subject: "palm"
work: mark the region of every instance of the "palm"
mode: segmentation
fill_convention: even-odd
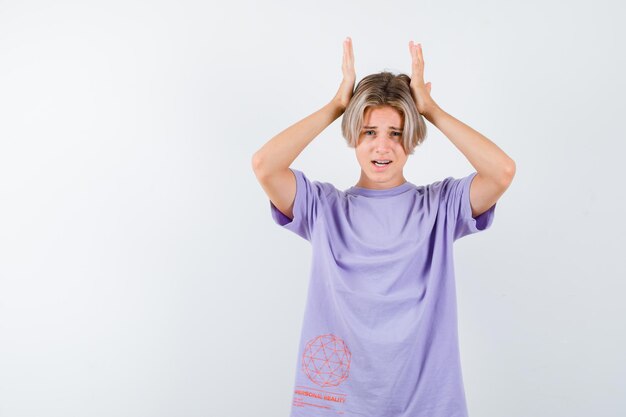
[[[345,109],[347,106],[352,96],[356,79],[356,75],[354,65],[354,57],[351,38],[347,37],[344,41],[343,46],[343,53],[342,70],[343,78],[338,91],[334,99]]]
[[[424,83],[424,62],[422,52],[421,44],[415,44],[410,40],[409,48],[412,58],[412,72],[410,86],[417,109],[420,114],[424,114],[434,101],[432,99],[430,95],[431,87],[431,82]]]

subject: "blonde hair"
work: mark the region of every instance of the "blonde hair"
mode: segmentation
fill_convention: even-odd
[[[419,146],[426,138],[426,124],[422,115],[418,113],[410,88],[410,76],[401,73],[397,75],[387,71],[379,72],[365,77],[358,83],[343,116],[341,126],[342,134],[351,149],[356,147],[362,126],[364,113],[368,107],[389,106],[397,110],[404,119],[403,134],[402,141],[404,150],[407,155],[413,154],[415,147]]]

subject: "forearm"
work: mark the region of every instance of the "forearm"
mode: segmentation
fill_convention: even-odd
[[[308,144],[336,119],[343,114],[345,109],[333,100],[312,114],[292,125],[275,136],[262,146],[253,156],[253,164],[254,170],[257,175],[261,175],[278,171],[289,168],[292,163]]]
[[[511,179],[515,171],[515,162],[494,143],[484,136],[472,128],[444,111],[439,107],[434,105],[432,110],[425,114],[426,119],[437,127],[465,156],[478,173],[485,177],[490,178],[498,182],[507,181]]]

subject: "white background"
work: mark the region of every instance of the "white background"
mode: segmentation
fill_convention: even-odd
[[[492,228],[455,243],[461,353],[470,416],[625,416],[623,390],[626,371],[624,240],[625,231],[623,178],[625,93],[624,6],[617,1],[457,1],[176,2],[127,0],[123,1],[0,1],[0,416],[287,416],[290,408],[297,353],[310,264],[310,244],[272,222],[268,200],[251,169],[251,155],[272,136],[323,106],[335,93],[341,80],[342,40],[349,35],[353,40],[358,78],[383,70],[410,72],[409,40],[421,41],[433,97],[442,108],[490,138],[517,162],[516,178],[498,204]],[[340,135],[340,118],[307,147],[292,165],[314,180],[327,181],[342,189],[355,185],[360,173],[356,157]],[[446,137],[430,124],[428,138],[405,165],[405,177],[416,185],[468,174],[475,170]]]

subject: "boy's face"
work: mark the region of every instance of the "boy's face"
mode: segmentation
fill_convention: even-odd
[[[380,106],[378,107],[369,107],[364,111],[363,125],[359,134],[355,151],[359,163],[361,167],[361,176],[356,186],[373,189],[386,189],[400,185],[406,181],[403,175],[403,168],[408,158],[402,145],[403,118],[397,110],[389,106]],[[392,162],[386,165],[377,166],[371,161],[375,160],[382,161],[387,160]]]

